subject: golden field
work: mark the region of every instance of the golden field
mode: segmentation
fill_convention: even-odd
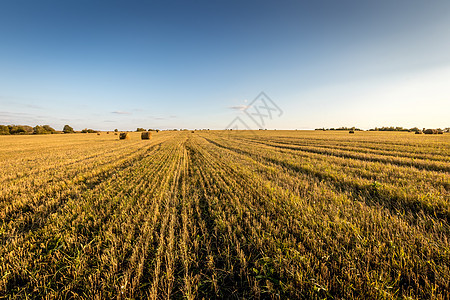
[[[140,133],[131,133],[131,140],[120,140],[114,133],[23,136],[0,136],[0,299],[52,298],[127,299],[275,298],[284,299],[450,299],[450,135],[417,135],[405,132],[367,132],[275,131],[162,131],[152,134],[152,140],[140,140]]]

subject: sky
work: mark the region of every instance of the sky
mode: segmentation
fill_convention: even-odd
[[[241,127],[277,129],[311,129],[325,127],[354,126],[365,129],[384,126],[440,128],[450,127],[450,1],[231,1],[166,1],[122,0],[94,1],[80,0],[46,1],[0,0],[0,124],[50,125],[59,130],[67,123],[76,129],[91,128],[99,130],[134,130],[138,127],[166,129],[175,128],[196,128],[225,129],[237,119]]]

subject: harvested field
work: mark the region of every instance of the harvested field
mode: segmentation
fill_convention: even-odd
[[[115,135],[86,135],[0,136],[0,298],[123,298],[200,298],[294,298],[379,299],[383,298],[450,299],[450,134],[430,135],[401,132],[377,132],[267,131],[236,131],[162,131],[146,141],[140,139],[140,133],[129,133],[131,140],[123,144]]]

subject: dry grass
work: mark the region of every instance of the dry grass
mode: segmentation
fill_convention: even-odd
[[[410,133],[364,132],[351,136],[346,132],[277,131],[256,132],[238,131],[181,132],[165,131],[153,136],[150,141],[140,141],[138,132],[128,133],[133,139],[121,144],[114,135],[98,137],[91,135],[0,136],[0,298],[11,299],[43,298],[128,299],[276,298],[285,299],[450,299],[450,135],[416,136]]]

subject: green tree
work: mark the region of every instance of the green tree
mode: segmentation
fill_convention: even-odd
[[[23,125],[24,126],[20,126],[25,130],[26,134],[32,134],[33,132],[33,128],[31,126]]]
[[[65,125],[63,129],[63,132],[66,133],[74,133],[74,131],[72,127],[68,125]]]
[[[18,135],[31,134],[33,131],[32,127],[24,125],[8,125],[10,134]]]
[[[88,129],[86,128],[82,130],[81,133],[97,133],[97,131],[92,129]]]
[[[4,125],[0,125],[0,135],[10,135],[10,133],[9,126]]]
[[[36,125],[33,129],[33,134],[48,134],[51,132],[46,131],[44,127],[39,125]]]
[[[43,127],[47,132],[52,134],[56,133],[56,130],[50,126],[48,125],[43,125]]]
[[[33,134],[52,134],[56,133],[56,131],[55,129],[48,125],[44,125],[42,126],[38,125],[33,128]]]

